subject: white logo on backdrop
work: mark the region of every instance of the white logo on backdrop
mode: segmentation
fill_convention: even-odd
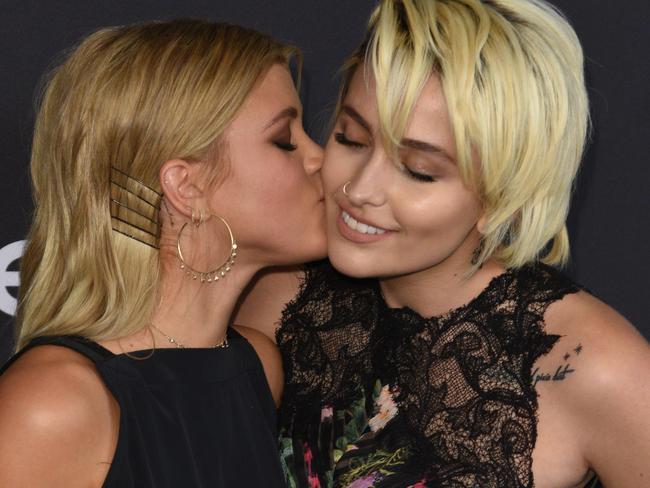
[[[16,271],[9,271],[7,270],[11,264],[22,256],[26,241],[20,240],[9,244],[0,249],[0,310],[9,315],[14,315],[18,301],[7,291],[7,287],[18,287],[20,283],[19,278],[19,273]]]

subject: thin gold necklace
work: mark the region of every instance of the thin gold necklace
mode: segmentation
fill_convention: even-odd
[[[172,344],[177,348],[181,348],[182,349],[187,347],[184,344],[180,342],[173,337],[167,334],[161,330],[153,324],[150,324],[152,328],[161,334]],[[211,346],[211,348],[225,348],[229,347],[227,335],[221,342],[215,345]]]

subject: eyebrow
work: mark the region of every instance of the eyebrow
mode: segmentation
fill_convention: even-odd
[[[265,125],[264,130],[268,129],[282,120],[286,118],[294,119],[298,117],[298,110],[294,107],[289,107],[284,109],[275,116]]]
[[[401,145],[405,147],[424,152],[433,154],[437,154],[441,155],[446,158],[451,162],[455,161],[449,154],[448,152],[441,147],[423,141],[411,139],[406,138],[401,141]]]
[[[451,163],[455,160],[450,156],[448,152],[441,147],[423,141],[406,138],[401,141],[401,145],[408,148],[432,154],[438,154],[448,159]],[[361,126],[370,133],[372,133],[370,125],[355,109],[348,105],[342,105],[341,111],[357,122]]]
[[[343,105],[340,110],[347,115],[355,121],[367,131],[367,132],[372,133],[370,125],[356,110],[348,105]]]

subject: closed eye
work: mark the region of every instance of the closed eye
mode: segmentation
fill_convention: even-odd
[[[277,141],[273,143],[280,149],[289,152],[295,151],[297,149],[297,145],[285,142],[284,142]]]
[[[334,137],[335,141],[340,144],[348,147],[357,148],[363,148],[367,146],[357,141],[350,140],[343,132],[337,132]]]
[[[436,181],[434,177],[430,175],[425,174],[416,172],[412,170],[407,166],[401,163],[400,167],[401,171],[408,177],[414,180],[421,182],[432,182]]]

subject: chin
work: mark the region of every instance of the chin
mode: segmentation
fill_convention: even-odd
[[[371,266],[369,266],[365,259],[357,260],[354,259],[350,256],[344,256],[340,253],[332,252],[329,255],[329,259],[333,267],[342,274],[355,278],[371,278],[377,276],[378,270]]]

